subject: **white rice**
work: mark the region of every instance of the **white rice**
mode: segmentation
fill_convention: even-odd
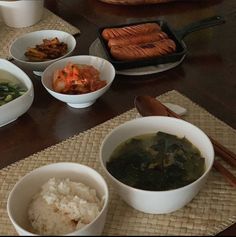
[[[41,235],[59,235],[68,234],[76,230],[80,229],[91,222],[97,217],[101,210],[103,206],[103,201],[98,198],[96,191],[81,183],[72,182],[68,179],[60,179],[52,178],[46,183],[42,186],[41,192],[34,197],[29,207],[28,213],[30,221],[34,230]]]

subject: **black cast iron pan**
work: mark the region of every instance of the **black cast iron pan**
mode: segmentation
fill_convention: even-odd
[[[187,47],[183,41],[184,37],[191,33],[195,31],[225,23],[225,20],[220,16],[212,16],[214,17],[207,18],[190,24],[186,26],[179,30],[174,30],[170,27],[166,21],[162,20],[150,21],[140,22],[136,22],[131,24],[127,24],[112,26],[108,26],[99,28],[99,38],[106,54],[108,59],[113,65],[117,70],[128,69],[138,67],[143,67],[152,65],[156,65],[176,62],[180,61],[187,53]],[[113,28],[118,27],[116,28],[122,27],[144,23],[148,23],[153,22],[160,24],[161,28],[176,44],[176,52],[166,55],[150,59],[130,61],[121,61],[114,59],[110,53],[109,47],[108,47],[107,43],[102,36],[102,31],[106,28]]]

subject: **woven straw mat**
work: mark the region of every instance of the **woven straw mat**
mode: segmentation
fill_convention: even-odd
[[[196,236],[217,234],[236,222],[236,189],[230,186],[219,173],[213,169],[205,186],[195,198],[187,205],[183,208],[173,213],[157,215],[147,214],[135,210],[129,206],[120,198],[107,180],[110,192],[110,201],[108,214],[103,234],[106,235],[152,235],[192,235]],[[0,170],[0,198],[1,202],[0,207],[0,235],[15,235],[16,233],[8,217],[6,209],[7,198],[15,183],[23,176],[35,168],[48,164],[58,162],[76,162],[87,165],[95,169],[107,178],[101,168],[99,161],[99,149],[102,141],[107,133],[117,126],[139,116],[135,108],[123,114],[93,128],[68,139],[54,146],[48,148],[40,152]],[[236,134],[235,130],[216,118],[181,94],[176,91],[169,91],[158,98],[163,102],[169,102],[176,103],[187,108],[188,112],[184,118],[188,121],[198,126],[211,136],[213,137],[236,153]],[[236,175],[236,170],[230,169],[230,166],[220,161]]]
[[[26,33],[41,30],[59,30],[67,32],[73,35],[81,32],[80,31],[80,30],[70,24],[47,9],[45,7],[43,18],[38,23],[34,25],[29,27],[19,28],[14,28],[6,26],[3,21],[0,21],[0,58],[8,58],[9,56],[9,48],[11,44],[14,40],[20,36],[25,34]]]

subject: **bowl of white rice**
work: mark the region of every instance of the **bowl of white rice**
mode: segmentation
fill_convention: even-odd
[[[108,206],[109,194],[107,185],[103,177],[95,170],[87,166],[75,163],[55,163],[37,168],[26,175],[18,181],[10,193],[7,202],[7,209],[9,217],[16,230],[19,235],[45,235],[49,236],[56,235],[73,235],[77,236],[82,235],[101,235],[104,227]]]

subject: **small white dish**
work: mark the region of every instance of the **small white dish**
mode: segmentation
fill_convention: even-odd
[[[0,127],[4,126],[14,121],[20,116],[22,115],[29,109],[33,102],[34,96],[34,90],[32,82],[28,76],[18,67],[16,66],[12,63],[4,59],[0,59],[0,69],[8,72],[13,75],[21,82],[26,86],[27,90],[23,95],[1,106],[0,107]]]
[[[177,114],[181,116],[186,114],[187,113],[187,109],[179,105],[171,103],[164,103],[164,105]]]
[[[152,66],[140,67],[122,70],[116,70],[116,73],[120,75],[135,76],[147,75],[157,73],[163,72],[171,69],[181,64],[185,57],[185,54],[179,61],[172,63],[161,64]],[[107,56],[106,55],[99,39],[97,38],[91,45],[89,49],[89,54],[92,55],[96,56],[101,57],[107,60]]]
[[[41,31],[36,31],[28,33],[14,40],[10,47],[9,52],[11,57],[21,66],[26,67],[31,70],[35,72],[36,75],[41,75],[44,70],[50,65],[55,62],[63,58],[70,56],[74,50],[76,46],[76,41],[74,37],[70,34],[66,32],[62,31],[54,30],[39,30]],[[42,44],[44,38],[45,39],[51,39],[55,38],[56,37],[58,38],[60,42],[65,42],[68,46],[68,50],[66,54],[61,57],[51,60],[44,61],[40,62],[35,62],[29,61],[27,57],[24,55],[28,48],[33,48],[38,44]]]
[[[66,234],[72,236],[85,235],[92,236],[97,235],[101,235],[103,230],[106,218],[108,208],[109,196],[109,191],[106,182],[102,176],[95,170],[87,166],[81,164],[75,163],[63,162],[61,163],[56,163],[43,166],[32,171],[20,179],[15,185],[9,195],[7,202],[7,211],[10,219],[18,234],[24,236],[36,236],[36,233],[32,232],[32,228],[29,220],[27,216],[28,208],[33,196],[39,192],[42,185],[46,183],[49,179],[54,178],[64,179],[68,178],[74,182],[80,182],[96,190],[97,194],[100,198],[104,200],[104,204],[102,209],[99,214],[93,221],[82,228],[72,233]]]
[[[93,56],[82,55],[80,56],[74,56],[62,59],[54,63],[47,68],[44,72],[42,76],[42,83],[45,88],[52,96],[61,101],[67,103],[70,107],[77,108],[85,108],[94,104],[96,100],[104,94],[110,87],[115,77],[115,70],[111,63],[106,60],[102,58]],[[100,72],[100,79],[105,81],[108,83],[103,87],[93,92],[82,94],[72,95],[59,93],[54,91],[52,87],[53,75],[56,70],[64,68],[68,63],[92,65],[94,67]]]
[[[177,104],[169,103],[163,103],[164,105],[177,114],[181,116],[183,116],[187,114],[187,109]],[[139,114],[135,117],[138,118],[143,117]]]

